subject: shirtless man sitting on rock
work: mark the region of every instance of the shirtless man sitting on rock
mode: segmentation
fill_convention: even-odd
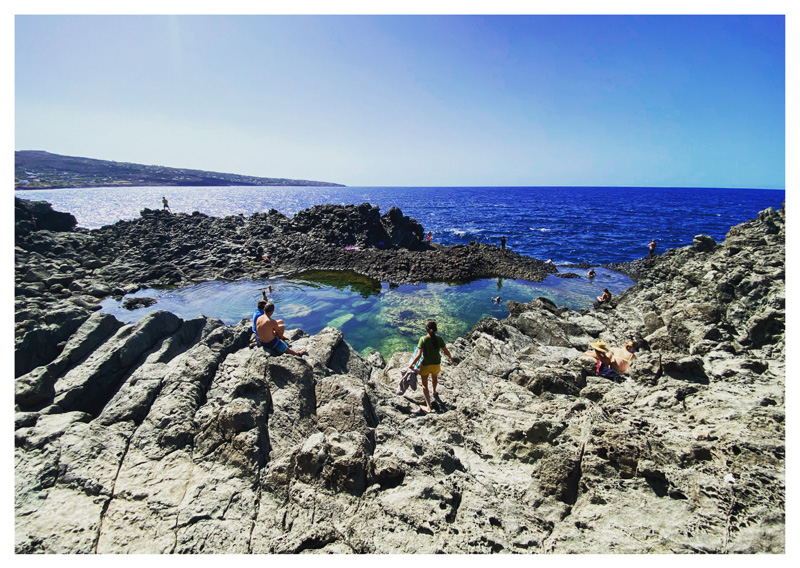
[[[292,355],[301,356],[307,352],[306,348],[296,352],[289,348],[285,342],[283,321],[272,319],[274,311],[274,304],[268,302],[264,308],[264,314],[259,317],[256,322],[256,329],[258,338],[262,343],[262,347],[272,351],[276,357],[284,353]]]

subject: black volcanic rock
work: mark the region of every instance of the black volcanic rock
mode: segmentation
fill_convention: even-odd
[[[72,214],[54,211],[49,203],[44,201],[33,201],[23,200],[15,197],[15,234],[27,234],[35,230],[42,230],[59,232],[64,231],[70,231],[77,226],[77,221]]]
[[[74,238],[38,231],[17,233],[17,241],[21,249],[51,256],[56,248],[91,271],[91,277],[112,285],[180,286],[211,279],[263,278],[275,273],[289,273],[301,270],[352,270],[378,280],[400,283],[430,280],[467,281],[478,278],[505,277],[540,281],[558,270],[538,260],[485,244],[459,245],[451,247],[433,247],[423,240],[423,227],[394,207],[382,217],[377,207],[364,204],[357,206],[322,205],[299,212],[290,219],[273,210],[246,218],[239,216],[215,218],[196,212],[190,215],[159,210],[143,209],[139,218],[80,233]],[[84,285],[80,278],[74,278],[78,286]]]
[[[394,247],[413,250],[427,248],[427,244],[424,240],[424,229],[417,221],[403,215],[401,210],[396,207],[391,207],[387,213],[381,217],[381,223],[385,229],[388,236],[389,244]]]

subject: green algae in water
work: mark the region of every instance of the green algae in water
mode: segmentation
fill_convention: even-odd
[[[387,358],[397,351],[411,351],[424,332],[427,319],[436,319],[440,335],[449,342],[466,334],[477,321],[484,317],[503,319],[508,316],[507,301],[528,302],[538,297],[546,297],[558,305],[578,309],[590,307],[604,287],[617,295],[632,285],[633,281],[625,275],[599,268],[597,277],[590,281],[586,277],[567,279],[550,276],[542,283],[510,279],[484,279],[462,284],[432,283],[389,285],[351,272],[317,271],[262,281],[243,280],[231,282],[211,281],[184,288],[164,290],[144,289],[125,297],[151,297],[157,300],[156,304],[130,311],[122,307],[122,302],[110,298],[101,302],[102,310],[125,322],[136,322],[149,313],[158,309],[170,311],[186,320],[202,315],[218,318],[228,324],[235,324],[245,318],[250,320],[262,290],[270,285],[274,288],[270,298],[276,305],[275,317],[285,320],[287,329],[300,328],[313,335],[330,325],[341,330],[346,341],[364,356],[374,349]],[[492,303],[491,298],[501,296],[501,304]]]

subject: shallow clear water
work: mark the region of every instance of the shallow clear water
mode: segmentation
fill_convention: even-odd
[[[434,233],[433,240],[444,245],[463,244],[475,241],[499,245],[500,237],[506,235],[511,250],[544,260],[551,258],[558,264],[586,262],[596,264],[630,261],[647,255],[647,245],[654,237],[658,243],[658,251],[690,245],[695,235],[706,234],[720,241],[732,226],[754,218],[758,212],[770,206],[780,208],[786,191],[746,189],[546,187],[244,187],[126,187],[15,191],[15,196],[25,199],[49,201],[58,210],[73,213],[82,227],[95,228],[124,219],[135,219],[143,208],[161,209],[161,196],[167,196],[173,212],[199,212],[218,217],[243,213],[247,215],[273,208],[288,216],[318,204],[359,204],[366,202],[379,206],[383,214],[393,205]]]
[[[287,329],[300,328],[313,335],[328,325],[342,330],[346,341],[355,349],[365,355],[373,348],[387,357],[397,351],[410,351],[423,332],[428,318],[437,319],[440,334],[447,342],[463,335],[482,317],[504,318],[509,316],[505,301],[528,302],[537,297],[546,297],[558,305],[578,309],[590,306],[605,287],[616,295],[632,285],[633,281],[625,275],[601,268],[592,282],[587,279],[583,271],[576,271],[582,278],[565,279],[549,276],[542,284],[510,279],[485,279],[463,284],[428,283],[391,286],[359,275],[343,272],[309,272],[293,278],[274,278],[267,281],[244,280],[232,282],[211,281],[185,288],[166,290],[144,289],[126,297],[150,297],[158,300],[155,305],[130,311],[122,307],[122,302],[109,298],[102,302],[103,310],[126,322],[135,322],[154,310],[167,310],[187,320],[202,315],[218,318],[229,325],[251,316],[264,288],[273,285],[271,298],[276,306],[275,317],[285,321]],[[501,296],[501,304],[491,303],[491,297]]]

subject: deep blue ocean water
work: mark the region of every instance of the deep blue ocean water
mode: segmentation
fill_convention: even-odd
[[[632,260],[647,255],[647,244],[655,237],[660,253],[669,248],[690,245],[696,234],[707,234],[721,241],[731,226],[754,218],[759,211],[771,206],[779,209],[785,197],[784,190],[655,188],[533,187],[406,188],[402,187],[128,187],[107,188],[16,191],[14,195],[27,199],[50,201],[56,209],[74,214],[82,227],[95,228],[123,219],[135,219],[143,208],[161,208],[161,196],[166,196],[174,212],[200,212],[215,216],[264,211],[273,208],[289,216],[314,205],[329,203],[346,205],[367,202],[380,207],[382,214],[394,205],[432,231],[434,241],[447,245],[476,241],[497,244],[504,234],[512,250],[545,260],[551,257],[556,264],[584,262],[599,264]]]

